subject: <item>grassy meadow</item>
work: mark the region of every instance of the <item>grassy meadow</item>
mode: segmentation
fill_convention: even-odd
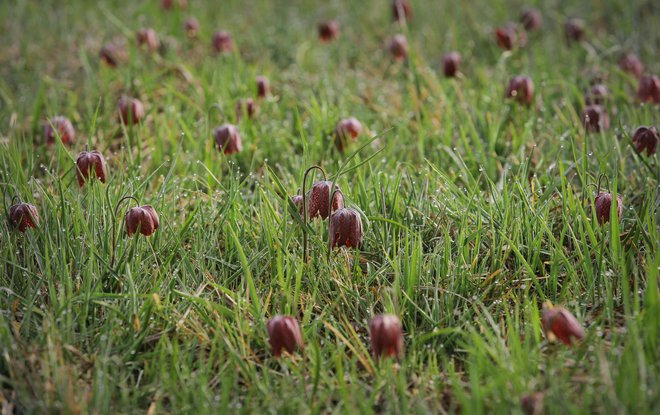
[[[393,22],[390,0],[188,0],[188,7],[163,10],[159,0],[5,0],[0,3],[0,187],[5,215],[18,198],[37,207],[39,225],[22,233],[7,220],[0,220],[0,413],[182,414],[187,413],[523,413],[522,398],[542,392],[535,414],[592,413],[651,414],[660,410],[660,235],[659,156],[637,153],[630,138],[637,127],[659,125],[660,106],[638,101],[636,78],[617,65],[624,52],[637,53],[649,74],[659,74],[660,6],[647,0],[452,1],[412,0],[414,16],[409,22]],[[307,223],[309,261],[303,260],[303,221],[288,197],[301,193],[304,170],[318,164],[341,189],[347,205],[359,210],[365,234],[361,248],[328,249],[328,221],[315,220]],[[405,351],[402,359],[373,359],[368,328],[373,315],[396,314],[404,327]],[[545,300],[567,308],[585,328],[586,338],[571,346],[549,341],[540,323]],[[278,313],[296,317],[303,332],[304,350],[276,359],[271,352],[265,322]],[[504,52],[495,42],[494,29],[514,21],[529,4],[543,13],[543,27],[527,34],[527,46]],[[594,79],[607,86],[608,129],[586,133],[582,110]],[[161,224],[152,236],[125,234],[124,213],[136,204],[125,195],[155,207]],[[76,155],[86,149],[100,150],[107,162],[107,181],[89,180],[80,188],[76,179]],[[593,205],[599,189],[622,197],[622,218],[599,225]],[[46,144],[43,126],[55,115],[67,116],[76,130],[76,142]],[[243,140],[242,152],[224,155],[214,144],[213,128],[235,123]],[[514,75],[528,75],[534,83],[534,100],[529,108],[505,97],[506,85]],[[127,94],[143,101],[146,115],[137,125],[124,126],[116,120],[118,99]],[[333,131],[339,119],[357,117],[365,131],[341,153],[334,145]],[[108,41],[123,47],[127,58],[114,69],[99,59],[99,51]],[[586,38],[568,45],[563,26],[569,16],[585,19]],[[408,37],[408,59],[397,63],[388,53],[387,40],[399,33]],[[217,30],[231,31],[236,48],[232,53],[214,54],[210,39]],[[137,30],[151,26],[161,42],[153,54],[136,46]],[[338,39],[320,43],[316,24],[331,18],[341,23]],[[457,78],[444,77],[442,56],[453,49],[463,56]],[[260,109],[254,117],[236,117],[237,101],[252,97]],[[273,87],[269,98],[257,99],[256,75],[266,76]],[[199,37],[189,38],[181,25],[192,15],[200,21]]]

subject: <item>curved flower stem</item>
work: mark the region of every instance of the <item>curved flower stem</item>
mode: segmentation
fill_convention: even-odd
[[[139,200],[133,196],[124,196],[118,201],[114,210],[114,214],[112,217],[113,221],[112,230],[112,253],[110,265],[111,269],[114,265],[116,249],[116,219],[118,212],[118,210],[122,202],[129,199],[134,200],[139,206]]]
[[[328,211],[328,242],[327,261],[329,262],[332,249],[332,236],[330,233],[330,228],[332,213],[332,207],[335,194],[340,194],[342,199],[342,206],[345,206],[345,198],[343,193],[339,188],[333,190],[331,193],[329,210]]]
[[[307,264],[307,249],[308,239],[307,226],[308,210],[306,188],[306,181],[309,173],[313,170],[318,169],[322,174],[324,182],[327,178],[324,169],[316,165],[314,165],[305,170],[303,178],[302,192],[303,202],[303,261]]]

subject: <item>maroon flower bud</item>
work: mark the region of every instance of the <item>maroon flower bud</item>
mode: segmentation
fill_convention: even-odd
[[[298,210],[301,216],[303,214],[302,210],[303,206],[303,196],[301,195],[295,195],[291,197],[291,200]]]
[[[155,31],[150,28],[141,28],[137,33],[137,41],[138,47],[143,48],[150,52],[155,52],[159,47],[159,41]]]
[[[651,75],[641,76],[638,89],[638,95],[639,99],[643,102],[651,102],[655,104],[660,103],[660,80],[657,76]]]
[[[585,36],[585,23],[582,19],[576,18],[571,18],[566,21],[565,27],[565,32],[566,38],[568,43],[577,42],[584,40]]]
[[[525,46],[527,39],[525,32],[521,30],[519,30],[515,23],[509,22],[503,27],[497,28],[495,32],[496,41],[499,47],[505,50],[511,50],[515,47],[521,47]]]
[[[108,66],[114,68],[126,60],[126,51],[120,46],[110,43],[103,46],[100,51],[99,54],[100,59]]]
[[[608,95],[608,90],[606,86],[601,84],[596,84],[591,87],[589,92],[585,96],[584,100],[586,105],[603,105],[605,102]]]
[[[86,179],[92,178],[92,174],[103,183],[105,183],[107,173],[105,160],[102,154],[98,151],[95,150],[90,152],[84,151],[79,154],[76,159],[77,177],[80,188],[84,185]]]
[[[543,410],[543,406],[544,394],[541,392],[534,392],[521,397],[521,406],[525,415],[541,415]]]
[[[541,27],[543,23],[543,19],[542,15],[539,10],[532,8],[525,8],[521,14],[520,18],[520,22],[527,31],[532,31],[537,29]]]
[[[373,355],[376,360],[382,357],[390,357],[401,358],[403,354],[404,344],[403,339],[402,326],[400,320],[396,316],[387,314],[376,316],[371,320],[369,330]]]
[[[534,92],[533,82],[529,77],[523,76],[514,76],[510,81],[506,91],[506,97],[515,99],[516,101],[529,107],[532,104]]]
[[[404,20],[409,21],[411,20],[413,16],[412,7],[408,0],[392,0],[392,12],[394,21],[400,21]]]
[[[362,224],[360,215],[357,210],[350,208],[340,208],[331,215],[329,222],[329,236],[331,248],[346,246],[348,249],[353,247],[357,248],[361,247],[363,238]]]
[[[73,126],[69,119],[63,116],[55,116],[45,123],[44,128],[44,135],[47,144],[54,144],[56,136],[59,136],[63,144],[69,144],[75,142],[75,131]]]
[[[548,300],[543,307],[542,324],[546,337],[551,341],[558,339],[566,345],[572,345],[573,339],[582,340],[585,336],[585,331],[575,317],[567,310],[560,306],[553,306]]]
[[[297,320],[293,317],[289,316],[278,315],[267,321],[267,330],[269,337],[269,342],[271,346],[272,352],[275,357],[280,357],[285,350],[288,354],[293,354],[297,349],[302,351],[303,345],[302,334]]]
[[[175,5],[175,0],[161,0],[161,5],[163,9],[168,11],[173,9]],[[186,0],[178,0],[178,6],[182,9],[186,9],[188,5],[188,1]]]
[[[35,206],[27,203],[18,203],[18,204],[11,206],[9,212],[9,218],[10,224],[21,232],[25,232],[26,228],[36,228],[39,224],[39,217]]]
[[[328,217],[330,212],[328,212],[331,193],[332,181],[320,181],[313,184],[307,195],[308,215],[309,219],[313,219],[320,216],[324,220]],[[332,211],[342,208],[344,205],[343,197],[339,193],[335,193],[333,198]],[[334,190],[340,190],[336,184]]]
[[[340,33],[340,26],[339,22],[335,20],[326,21],[319,23],[318,28],[319,39],[324,43],[327,43],[333,40],[337,39]]]
[[[237,101],[236,110],[237,116],[237,120],[240,120],[245,113],[249,119],[253,118],[258,112],[258,108],[253,99],[252,98],[248,98],[244,100],[242,99]]]
[[[137,124],[145,117],[145,110],[142,102],[135,98],[124,96],[119,99],[118,106],[117,121],[125,125]]]
[[[257,96],[260,98],[266,98],[269,96],[270,92],[270,84],[268,79],[264,76],[258,76],[256,77],[257,89]]]
[[[589,105],[584,108],[582,114],[582,119],[585,123],[587,132],[598,132],[603,131],[609,128],[609,117],[605,110],[602,106],[598,105]]]
[[[237,127],[231,124],[225,124],[214,129],[213,134],[217,148],[225,153],[223,154],[232,154],[240,152],[242,149],[242,140]]]
[[[159,227],[159,219],[158,215],[152,206],[148,205],[140,206],[131,209],[125,214],[126,230],[129,237],[139,231],[143,235],[148,236],[152,235]]]
[[[401,34],[397,34],[390,39],[388,43],[388,49],[391,55],[398,61],[402,61],[406,59],[408,52],[408,44],[407,40],[405,36]]]
[[[644,71],[644,66],[639,57],[632,53],[628,53],[623,56],[619,62],[620,69],[633,75],[637,78],[641,77]]]
[[[189,17],[184,23],[184,30],[189,38],[196,38],[199,32],[199,27],[200,27],[199,23],[197,19],[193,17]]]
[[[442,60],[443,64],[443,72],[446,77],[454,77],[458,71],[458,67],[460,66],[461,62],[461,55],[457,52],[451,52],[444,55]]]
[[[339,151],[343,151],[349,142],[350,141],[356,141],[358,135],[362,134],[363,130],[362,124],[354,117],[349,117],[351,118],[344,119],[337,123],[334,132],[334,140],[336,146]]]
[[[607,192],[599,192],[599,194],[595,197],[594,202],[595,210],[598,223],[602,225],[610,221],[610,214],[612,203],[612,194]],[[617,195],[617,213],[618,219],[620,222],[622,215],[622,199],[620,195]]]
[[[212,41],[213,48],[215,52],[219,54],[223,54],[232,52],[235,48],[231,33],[227,31],[218,31],[213,34]]]
[[[632,140],[638,152],[643,152],[646,148],[647,156],[655,154],[660,136],[655,126],[648,127],[642,126],[635,131],[633,135]]]

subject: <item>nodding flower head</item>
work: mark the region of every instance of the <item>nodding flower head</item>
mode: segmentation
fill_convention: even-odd
[[[409,0],[392,0],[392,14],[394,22],[399,22],[404,20],[409,21],[412,19],[413,15],[412,7]]]
[[[236,126],[229,124],[225,124],[214,129],[213,134],[217,148],[225,154],[232,154],[240,152],[243,149],[241,137]]]
[[[175,0],[161,0],[161,6],[163,9],[168,11],[173,9],[175,5],[182,9],[186,9],[188,5],[188,1],[186,0],[178,0],[175,4]]]
[[[58,135],[63,144],[72,144],[75,140],[75,130],[70,120],[63,116],[54,116],[44,124],[44,133],[46,144],[53,144]]]
[[[519,29],[515,23],[509,22],[504,26],[496,29],[495,36],[498,46],[503,49],[508,51],[517,48],[524,47],[527,41],[527,37],[524,31]]]
[[[524,76],[514,76],[510,81],[507,88],[506,93],[506,98],[511,98],[518,102],[527,106],[531,106],[533,99],[534,93],[534,89],[532,80],[528,77]]]
[[[99,151],[94,150],[95,151],[84,151],[79,154],[76,159],[77,175],[78,182],[80,187],[84,186],[85,181],[93,177],[95,177],[105,184],[107,172],[105,159]]]
[[[408,45],[407,38],[402,34],[397,34],[390,39],[388,43],[388,49],[393,58],[397,61],[402,61],[406,59],[408,54]]]
[[[143,48],[150,52],[155,52],[159,47],[160,43],[157,36],[155,31],[150,28],[142,28],[137,33],[137,41],[138,47]]]
[[[124,96],[119,99],[118,106],[117,121],[125,125],[137,124],[145,117],[145,110],[141,101],[135,98]]]
[[[100,59],[108,66],[112,68],[117,67],[121,63],[125,61],[127,57],[126,51],[120,46],[112,43],[108,43],[103,46],[100,51],[99,54]]]
[[[640,78],[638,90],[637,94],[641,102],[650,102],[654,104],[660,103],[660,80],[657,76],[651,75],[647,75]]]
[[[582,113],[582,119],[586,126],[587,132],[598,132],[603,131],[609,128],[609,117],[604,108],[600,105],[587,105],[584,109]]]
[[[612,205],[613,195],[608,192],[599,192],[594,200],[594,204],[597,220],[600,225],[604,224],[610,221],[610,213]],[[622,199],[620,195],[617,195],[617,213],[618,219],[620,222],[622,215]]]
[[[258,107],[252,98],[248,98],[246,99],[242,99],[238,100],[236,106],[236,110],[237,120],[242,119],[243,115],[247,115],[247,118],[250,119],[257,115],[258,111]]]
[[[212,43],[214,51],[218,54],[224,54],[232,52],[235,48],[235,47],[231,33],[227,31],[218,31],[213,34],[212,39]]]
[[[356,209],[348,208],[340,208],[331,215],[329,222],[329,230],[330,248],[345,246],[348,248],[357,248],[361,247],[363,239],[363,232],[361,218],[359,213]]]
[[[314,183],[307,194],[307,214],[310,219],[313,219],[319,217],[324,220],[330,215],[329,208],[331,193],[333,193],[332,188],[332,182],[327,180]],[[342,208],[344,205],[343,197],[338,192],[334,192],[332,207],[332,211]],[[335,185],[334,190],[339,190],[339,186]]]
[[[27,203],[18,203],[10,207],[9,214],[9,218],[10,224],[21,232],[25,232],[29,228],[36,228],[39,224],[39,217],[35,206]]]
[[[646,126],[641,126],[637,128],[633,135],[632,140],[638,152],[642,153],[645,149],[648,157],[655,154],[660,137],[658,132],[655,126],[645,127]]]
[[[355,117],[351,117],[339,121],[336,126],[334,132],[334,139],[336,147],[339,151],[343,151],[350,141],[356,141],[357,137],[364,131],[362,125]]]
[[[527,8],[522,11],[520,18],[520,22],[527,31],[532,31],[538,29],[542,26],[543,22],[543,18],[541,13],[539,10],[532,8]]]
[[[402,327],[399,318],[393,315],[386,314],[375,316],[370,323],[369,330],[373,355],[376,360],[386,357],[391,357],[399,359],[403,356],[404,346]]]
[[[302,334],[297,320],[293,317],[289,316],[278,315],[267,321],[267,330],[273,355],[279,358],[284,351],[291,355],[297,350],[303,350],[303,345]]]
[[[184,30],[188,38],[192,39],[197,37],[199,32],[200,25],[197,19],[193,17],[189,17],[184,23]]]
[[[581,340],[585,337],[585,332],[583,328],[574,316],[567,310],[560,306],[553,306],[550,302],[546,302],[543,307],[542,314],[542,326],[547,338],[551,341],[558,339],[563,343],[569,346],[573,344],[574,339]]]
[[[566,38],[569,44],[573,42],[579,42],[585,39],[585,23],[582,19],[576,18],[571,18],[566,21],[565,26],[565,32]]]
[[[152,235],[159,227],[159,217],[153,207],[149,205],[134,207],[128,211],[125,216],[126,228],[127,234],[130,236],[138,232],[146,236]]]
[[[608,90],[606,86],[602,84],[596,84],[591,87],[588,93],[586,93],[584,99],[586,105],[603,105],[605,102],[608,95]]]
[[[644,66],[642,62],[638,56],[632,53],[628,53],[623,55],[619,62],[620,69],[626,72],[631,74],[637,78],[641,77],[644,71]]]
[[[455,77],[459,67],[461,63],[461,55],[456,51],[445,54],[442,59],[444,76],[448,77]]]
[[[340,33],[340,25],[338,21],[334,20],[324,21],[318,24],[318,30],[319,38],[323,43],[327,43],[338,38]]]
[[[270,83],[267,77],[263,76],[257,76],[256,78],[257,90],[257,97],[260,98],[267,98],[270,94]]]

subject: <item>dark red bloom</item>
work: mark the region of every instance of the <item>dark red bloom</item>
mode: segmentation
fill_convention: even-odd
[[[237,101],[236,110],[237,116],[237,120],[240,120],[245,113],[249,119],[253,118],[258,112],[258,108],[253,99],[252,98],[248,98],[244,100],[242,99]]]
[[[145,110],[142,102],[135,98],[124,96],[119,99],[118,106],[117,121],[126,125],[137,124],[145,117]]]
[[[610,221],[610,214],[612,203],[612,194],[607,192],[601,192],[594,198],[594,204],[597,220],[600,225],[604,224]],[[620,222],[622,215],[622,199],[620,195],[617,195],[617,213],[618,219]]]
[[[398,61],[402,61],[406,59],[408,52],[408,44],[407,40],[405,36],[401,34],[397,34],[390,39],[388,43],[388,49],[394,59]]]
[[[638,89],[638,96],[641,102],[650,102],[656,104],[660,103],[660,80],[657,76],[651,75],[641,76]]]
[[[565,27],[565,32],[566,38],[569,44],[572,42],[579,42],[585,39],[585,23],[582,19],[576,18],[571,18],[566,21]]]
[[[18,203],[18,204],[11,206],[9,212],[9,218],[10,224],[21,232],[25,232],[26,228],[36,228],[39,224],[39,217],[35,206],[27,203]]]
[[[635,131],[633,135],[632,140],[638,152],[642,153],[645,149],[648,157],[655,154],[660,137],[658,132],[655,126],[648,127],[642,126]]]
[[[628,53],[623,56],[619,62],[620,69],[633,75],[637,78],[641,77],[644,71],[644,66],[639,57],[632,53]]]
[[[521,47],[525,46],[527,39],[525,32],[519,29],[515,23],[509,22],[504,27],[496,28],[495,35],[498,46],[505,50],[511,50],[515,47]]]
[[[138,47],[143,48],[150,52],[155,52],[159,47],[160,43],[157,36],[155,31],[150,28],[141,28],[137,33],[137,41]]]
[[[521,14],[520,18],[520,22],[527,31],[535,30],[541,27],[543,23],[543,19],[542,15],[539,10],[532,8],[525,8]]]
[[[461,55],[457,52],[453,51],[444,55],[442,60],[443,64],[443,72],[446,77],[454,77],[458,71],[458,69],[461,63]]]
[[[99,52],[99,56],[102,61],[110,67],[115,68],[122,62],[126,61],[126,51],[120,46],[110,43],[103,46]]]
[[[349,117],[351,118],[344,119],[337,123],[334,132],[334,139],[336,147],[339,151],[343,151],[349,142],[350,141],[355,141],[358,135],[362,134],[363,130],[362,124],[354,117]]]
[[[298,210],[299,213],[302,217],[303,211],[303,196],[301,195],[295,195],[291,197],[291,200],[294,205],[295,205]]]
[[[240,152],[242,149],[242,140],[237,127],[231,124],[225,124],[214,129],[213,134],[218,150],[224,151],[224,154],[232,154]]]
[[[148,236],[152,235],[159,227],[159,219],[158,215],[152,206],[148,205],[134,207],[128,211],[125,216],[126,228],[127,234],[130,236],[139,231],[143,235]]]
[[[603,105],[605,102],[608,95],[608,90],[606,86],[601,84],[596,84],[591,87],[589,92],[585,96],[584,100],[586,105]]]
[[[598,105],[589,105],[584,108],[582,115],[582,121],[585,123],[587,132],[598,132],[603,131],[609,128],[609,117],[605,110],[602,106]]]
[[[264,76],[258,76],[256,77],[257,89],[257,97],[262,98],[267,98],[270,93],[270,84],[268,79]]]
[[[200,26],[198,20],[193,17],[189,17],[184,23],[184,30],[189,38],[196,38],[198,34]]]
[[[400,21],[404,20],[409,21],[413,18],[412,6],[408,0],[392,0],[392,13],[394,21]]]
[[[326,21],[319,23],[318,28],[319,39],[323,42],[327,43],[339,37],[340,31],[340,26],[339,22],[335,20]]]
[[[541,392],[534,392],[521,397],[521,406],[525,415],[541,415],[543,411],[543,406],[544,394]]]
[[[172,10],[175,5],[175,0],[161,0],[161,5],[163,9],[168,10]],[[188,1],[186,0],[178,0],[178,5],[181,9],[185,9],[188,5]]]
[[[233,51],[235,47],[231,33],[227,31],[218,31],[213,34],[212,41],[213,48],[216,53],[221,54],[229,53]]]
[[[44,128],[44,133],[46,144],[53,144],[58,135],[63,144],[72,144],[75,140],[75,131],[73,126],[69,119],[63,116],[55,116],[45,123]]]
[[[400,320],[396,316],[387,314],[376,316],[371,320],[369,328],[373,357],[377,360],[383,357],[394,357],[400,359],[403,355],[404,344],[403,337],[402,326]]]
[[[573,339],[582,340],[585,336],[585,331],[575,317],[567,310],[560,306],[553,306],[550,302],[546,302],[543,307],[542,324],[546,337],[551,341],[558,339],[565,344],[569,346],[573,344]]]
[[[531,105],[533,101],[534,89],[532,80],[528,77],[524,76],[514,76],[510,81],[506,91],[506,97],[515,99],[518,102],[527,106]]]
[[[313,184],[307,195],[308,218],[313,219],[320,216],[324,220],[328,217],[330,212],[328,212],[331,193],[332,181],[320,181]],[[333,198],[332,211],[342,208],[344,205],[343,197],[339,193],[335,193]],[[335,185],[335,190],[339,190],[339,186]]]
[[[331,215],[329,223],[329,236],[331,248],[345,246],[349,248],[353,247],[358,248],[362,246],[363,234],[361,218],[359,213],[356,209],[348,208],[340,208]]]
[[[104,183],[106,182],[106,177],[107,173],[105,160],[102,154],[98,151],[95,150],[90,152],[84,151],[79,154],[76,159],[77,177],[80,187],[82,187],[86,180],[94,176]]]
[[[293,354],[297,349],[302,351],[303,345],[302,334],[297,320],[293,317],[289,316],[278,315],[267,321],[267,330],[273,355],[279,358],[284,350],[289,354]]]

